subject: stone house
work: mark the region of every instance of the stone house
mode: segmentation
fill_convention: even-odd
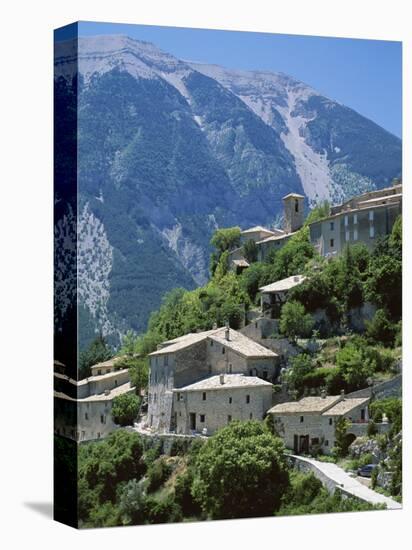
[[[163,343],[158,350],[149,355],[150,362],[148,406],[148,425],[156,431],[164,432],[175,431],[176,425],[174,391],[221,374],[241,374],[247,377],[256,377],[269,381],[275,381],[279,374],[279,363],[277,354],[252,340],[239,332],[225,327],[197,333],[192,333]],[[181,424],[189,425],[189,417],[181,420]]]
[[[258,249],[258,261],[264,261],[270,251],[280,249],[289,239],[298,230],[302,227],[304,220],[304,196],[294,193],[290,193],[283,198],[284,210],[284,229],[268,229],[261,226],[257,226],[241,231],[241,245],[250,240],[254,241]],[[230,252],[229,259],[229,268],[235,271],[239,272],[249,266],[249,264],[243,255],[242,245]]]
[[[65,436],[80,442],[90,440],[105,438],[112,430],[119,428],[114,422],[111,412],[114,398],[121,395],[135,392],[135,388],[131,385],[128,369],[118,369],[113,362],[109,371],[99,375],[95,374],[78,382],[59,373],[54,373],[55,385],[54,399],[55,415],[55,421],[54,430],[55,434]],[[98,370],[92,367],[92,372],[97,372],[103,368],[99,366]]]
[[[335,431],[337,419],[345,418],[352,422],[347,432],[351,442],[357,437],[366,434],[369,417],[368,408],[369,398],[355,398],[345,397],[343,391],[341,395],[327,396],[324,392],[321,396],[313,397],[305,397],[297,401],[279,404],[270,409],[267,413],[272,415],[277,433],[282,437],[287,448],[293,450],[295,454],[308,453],[315,449],[319,450],[324,454],[329,454],[336,443]]]
[[[301,284],[307,277],[300,275],[294,275],[259,288],[261,299],[261,309],[262,315],[274,319],[279,319],[281,308],[285,301],[289,290]]]
[[[208,436],[228,424],[233,420],[239,420],[243,421],[254,419],[261,420],[265,417],[266,411],[272,406],[272,384],[255,376],[246,376],[242,374],[226,374],[222,373],[180,388],[173,389],[173,405],[174,417],[172,424],[178,434],[184,434],[200,432]]]
[[[330,216],[310,224],[310,240],[322,256],[332,256],[340,253],[346,245],[360,242],[372,249],[376,242],[378,237],[390,234],[394,223],[397,217],[402,211],[402,185],[398,184],[387,188],[362,194],[354,197],[342,204],[331,208]]]

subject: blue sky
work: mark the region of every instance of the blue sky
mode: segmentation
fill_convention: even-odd
[[[181,59],[218,64],[231,68],[271,70],[288,74],[312,86],[323,94],[349,106],[401,138],[402,127],[402,42],[331,38],[245,32],[206,30],[121,24],[92,23],[84,22],[79,25],[79,35],[108,34],[125,34],[133,38],[149,41]]]

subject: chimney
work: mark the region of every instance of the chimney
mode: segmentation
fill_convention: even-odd
[[[217,330],[217,323],[215,323],[217,322],[213,323],[212,329],[215,330]]]
[[[340,394],[341,398],[341,400],[345,399],[345,390],[343,390],[345,389],[341,390]]]
[[[228,342],[230,339],[230,331],[229,324],[230,323],[226,322],[225,331],[225,338]]]
[[[327,394],[326,395],[326,390],[321,390],[321,398],[324,399],[325,399]]]
[[[222,372],[219,377],[220,381],[220,384],[223,385],[225,384],[225,380],[224,375]]]

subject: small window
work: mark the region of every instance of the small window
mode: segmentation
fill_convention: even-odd
[[[228,415],[227,420],[227,421],[229,424],[232,420],[232,415]]]
[[[325,446],[329,446],[329,441],[327,440],[325,440],[324,444]]]
[[[253,418],[253,414],[251,412],[249,415],[249,419],[251,420]]]
[[[304,417],[302,416],[300,416],[300,422],[303,423],[304,421]]]
[[[101,375],[102,373],[101,369],[98,370],[98,375]]]
[[[181,399],[181,395],[178,391],[177,396],[177,400],[180,401]]]
[[[295,212],[298,213],[299,211],[299,201],[297,200],[295,200]]]
[[[119,385],[118,384],[118,382],[116,378],[114,382],[115,386]]]
[[[374,220],[374,211],[370,211],[369,214],[369,220],[372,221]]]
[[[85,420],[88,420],[88,414],[89,413],[85,412]]]
[[[250,395],[246,395],[246,403],[249,404],[250,402]]]
[[[332,239],[334,238],[330,239],[330,247],[333,248],[334,246],[334,239]]]
[[[104,415],[100,415],[101,423],[104,424],[105,424],[105,417]]]
[[[209,374],[213,373],[212,372],[212,366],[210,365],[209,364],[208,369]]]
[[[232,404],[232,397],[229,397],[229,404]]]
[[[264,370],[262,376],[264,380],[267,380],[268,376],[268,371],[266,370]]]
[[[229,364],[229,373],[232,373],[232,364]]]
[[[256,330],[258,328],[258,324],[256,321],[255,326]]]
[[[353,236],[355,241],[359,240],[358,239],[358,230],[356,229],[354,229],[354,236]]]
[[[205,422],[205,414],[200,414],[200,422],[203,423]]]
[[[333,423],[333,419],[331,418],[329,418],[329,425],[332,425]]]
[[[344,220],[344,225],[347,226],[348,226],[348,217],[349,216],[345,215]]]
[[[334,222],[330,222],[330,230],[333,231],[334,229]]]
[[[347,230],[345,233],[345,240],[348,241],[350,240],[350,232]]]
[[[225,349],[226,348],[222,347],[222,354],[225,354]]]
[[[212,339],[210,342],[210,343],[211,348],[214,344]]]
[[[249,375],[252,376],[253,376],[253,371],[251,368],[249,371]]]
[[[202,395],[202,400],[205,401],[206,401],[206,392],[203,392]]]
[[[356,224],[358,223],[358,218],[357,214],[354,214],[353,219],[353,223]]]
[[[97,434],[97,438],[99,439],[101,437],[101,433],[99,431]]]
[[[374,238],[375,236],[374,226],[372,224],[369,229],[369,232],[370,238]]]

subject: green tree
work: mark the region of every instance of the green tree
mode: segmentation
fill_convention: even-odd
[[[102,334],[99,334],[86,350],[79,354],[79,378],[82,379],[90,376],[91,374],[90,367],[100,362],[106,361],[112,357],[113,353]]]
[[[243,255],[245,258],[250,264],[256,262],[258,258],[258,249],[257,245],[255,241],[250,239],[246,241],[243,245],[242,250]]]
[[[123,426],[127,426],[132,425],[137,416],[139,410],[140,400],[135,394],[128,393],[130,394],[123,394],[115,397],[113,401],[112,411],[112,415],[115,423]]]
[[[304,381],[306,376],[314,371],[314,366],[312,358],[306,353],[301,354],[297,355],[291,359],[291,368],[288,372],[288,377],[287,379],[292,388],[297,391],[300,396],[302,392],[304,387]]]
[[[347,455],[347,454],[350,441],[348,437],[347,431],[350,425],[350,421],[344,417],[340,417],[335,424],[335,444],[334,451],[338,457],[343,457]]]
[[[393,345],[397,334],[397,326],[388,319],[386,312],[382,309],[378,309],[371,321],[366,321],[366,336],[376,343],[381,343],[387,346]]]
[[[330,215],[330,203],[326,200],[316,205],[316,207],[311,210],[305,220],[305,225],[308,225],[314,222],[318,221],[327,217]]]
[[[220,259],[221,255],[226,251],[230,251],[240,246],[241,231],[239,227],[231,227],[227,228],[223,228],[216,230],[211,239],[210,243],[214,250],[212,253],[210,263],[210,270],[212,275],[213,275]]]
[[[282,496],[288,485],[288,472],[284,456],[284,447],[282,441],[268,432],[263,424],[255,421],[242,422],[234,421],[211,437],[199,451],[194,468],[194,479],[192,487],[192,494],[208,517],[216,519],[251,517],[270,515],[279,507]]]
[[[346,382],[348,391],[352,391],[366,387],[368,378],[373,374],[376,368],[376,364],[374,360],[369,357],[353,343],[348,343],[336,353],[336,363],[340,370],[344,381]]]
[[[294,341],[299,337],[309,337],[314,325],[313,317],[308,312],[307,314],[304,307],[301,303],[294,301],[288,301],[283,306],[281,310],[280,322],[279,326],[282,333]]]

